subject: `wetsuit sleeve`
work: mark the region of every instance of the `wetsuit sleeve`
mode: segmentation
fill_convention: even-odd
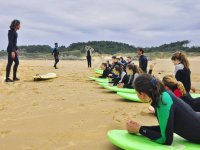
[[[15,41],[16,40],[15,37],[15,33],[12,31],[11,30],[8,34],[8,38],[9,44],[10,47],[8,48],[10,48],[9,51],[10,52],[14,52],[17,47]]]
[[[181,77],[182,71],[180,70],[178,70],[175,75],[175,78],[178,80],[176,81],[181,81]]]
[[[159,128],[157,127],[146,127],[142,126],[140,129],[140,134],[144,135],[145,136],[158,143],[162,144],[171,145],[173,140],[174,124],[174,108],[172,104],[173,104],[172,98],[167,94],[163,94],[165,95],[161,98],[165,100],[162,102],[159,103],[165,103],[160,105],[157,109],[156,107],[156,113],[158,120],[159,124]],[[167,100],[167,102],[165,101],[166,100]]]
[[[175,111],[171,110],[171,114],[168,119],[166,125],[166,121],[163,119],[166,119],[166,117],[161,118],[159,121],[160,126],[141,126],[139,133],[145,136],[158,143],[162,144],[171,145],[173,141],[173,130],[174,132],[173,123],[174,125],[173,118],[174,120],[173,112]]]
[[[127,75],[124,75],[124,76],[121,83],[127,84],[129,79]]]
[[[133,89],[133,86],[128,84],[124,84],[123,88],[126,88]]]
[[[52,52],[52,56],[53,55],[55,51],[55,47]]]
[[[107,70],[104,70],[102,76],[99,76],[99,78],[107,78],[108,75]]]
[[[147,68],[147,58],[146,57],[142,57],[141,64],[141,68],[142,70],[146,70]]]

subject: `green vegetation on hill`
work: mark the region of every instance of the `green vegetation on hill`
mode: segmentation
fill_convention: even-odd
[[[118,53],[122,54],[129,53],[135,53],[137,49],[137,47],[127,44],[118,42],[108,41],[91,41],[87,42],[83,42],[73,43],[68,46],[69,47],[61,46],[59,48],[60,53],[63,59],[64,58],[65,58],[73,56],[77,57],[84,56],[85,54],[85,46],[89,46],[93,47],[96,53],[103,54],[114,54]],[[182,41],[179,41],[168,44],[164,44],[160,46],[154,47],[147,47],[143,48],[147,53],[150,52],[170,52],[170,53],[177,50],[181,50],[187,52],[187,53],[194,52],[192,53],[200,52],[200,47],[188,47],[190,41],[186,40]],[[53,49],[48,45],[29,45],[27,46],[20,46],[21,54],[22,57],[31,58],[43,58],[47,59],[52,57],[51,53]],[[0,57],[2,57],[6,55],[6,51],[0,51]]]

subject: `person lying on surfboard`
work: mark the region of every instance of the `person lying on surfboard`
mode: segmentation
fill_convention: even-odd
[[[142,74],[143,73],[141,69],[136,65],[132,64],[130,64],[126,66],[126,70],[128,77],[129,75],[129,80],[127,84],[120,83],[117,85],[119,89],[120,88],[128,88],[133,89],[134,87],[134,83],[135,79],[140,75],[138,74]],[[148,73],[151,74],[152,74],[153,69],[156,63],[154,63],[150,65],[150,68]]]
[[[103,74],[100,76],[98,77],[101,78],[106,78],[110,76],[107,76],[111,73],[110,69],[107,67],[107,63],[102,63],[100,68],[103,70]]]
[[[132,120],[128,121],[127,125],[127,129],[129,133],[135,134],[140,133],[140,134],[149,138],[155,142],[162,144],[171,145],[173,141],[173,133],[175,133],[187,140],[196,143],[200,143],[200,130],[199,126],[200,122],[200,114],[196,112],[188,105],[177,97],[170,91],[166,91],[165,87],[161,81],[150,75],[146,74],[141,74],[135,81],[134,86],[138,96],[142,101],[146,102],[150,102],[154,108],[156,113],[155,114],[158,120],[159,125],[155,126],[142,126],[138,123]]]
[[[162,81],[164,85],[166,90],[169,90],[173,92],[174,94],[175,95],[182,100],[192,107],[193,110],[197,112],[200,112],[200,97],[196,98],[192,98],[192,96],[188,93],[186,91],[182,83],[182,82],[176,80],[176,78],[172,75],[167,75],[163,77]],[[151,106],[150,105],[149,110],[151,113],[155,113],[155,111],[153,107]]]
[[[125,71],[123,71],[123,69],[118,65],[116,65],[113,70],[114,73],[112,81],[113,82],[113,86],[115,86],[120,83],[127,84],[128,82],[128,77]]]
[[[119,89],[120,88],[128,88],[133,89],[134,87],[134,83],[135,79],[139,76],[139,73],[138,66],[137,66],[133,64],[128,64],[126,67],[126,71],[129,78],[128,83],[126,83],[128,84],[120,83],[117,85]]]
[[[166,75],[165,77],[164,75],[162,82],[163,80],[163,84],[164,84],[166,89],[171,90],[174,94],[185,102],[192,107],[194,111],[200,112],[200,97],[196,98],[192,98],[192,96],[188,93],[186,91],[182,83],[182,82],[176,80],[176,78],[172,75]]]

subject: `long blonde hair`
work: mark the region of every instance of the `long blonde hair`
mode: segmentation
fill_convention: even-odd
[[[162,82],[163,80],[164,85],[171,89],[179,89],[182,95],[182,96],[186,95],[186,91],[182,83],[182,82],[176,80],[176,78],[172,75],[166,75],[165,77],[164,75]]]

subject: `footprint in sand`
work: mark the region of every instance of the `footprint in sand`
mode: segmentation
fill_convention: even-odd
[[[3,130],[5,131],[0,131],[0,137],[3,138],[11,132],[11,130]]]
[[[3,111],[7,109],[6,105],[2,104],[1,106],[0,104],[0,111]]]

